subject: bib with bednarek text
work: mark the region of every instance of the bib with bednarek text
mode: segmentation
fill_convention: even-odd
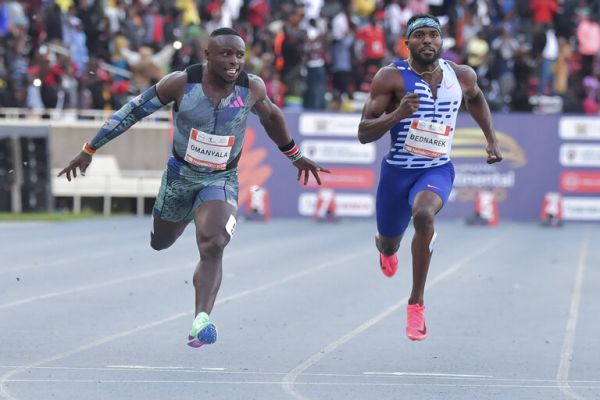
[[[193,128],[192,127],[189,138],[186,153],[184,158],[186,162],[196,166],[207,167],[213,170],[225,170],[228,162],[235,139],[235,136],[224,136],[209,134]]]
[[[449,147],[449,136],[452,128],[449,125],[414,119],[409,127],[403,150],[415,155],[431,158],[436,158],[447,154]]]

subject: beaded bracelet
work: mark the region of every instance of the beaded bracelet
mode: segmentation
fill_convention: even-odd
[[[284,146],[279,146],[280,151],[287,157],[289,158],[292,163],[298,161],[301,157],[302,159],[303,155],[299,147],[295,143],[293,139],[292,140],[289,144],[288,144]]]
[[[95,155],[96,149],[92,147],[89,143],[86,142],[83,146],[82,151],[88,155],[91,156]]]

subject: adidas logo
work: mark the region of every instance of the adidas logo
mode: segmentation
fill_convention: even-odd
[[[244,103],[241,97],[242,96],[236,96],[238,97],[229,104],[229,108],[239,108],[244,107]]]

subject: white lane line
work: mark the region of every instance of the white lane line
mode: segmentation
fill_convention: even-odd
[[[310,386],[382,387],[424,387],[483,388],[501,388],[524,389],[550,389],[555,390],[559,387],[556,384],[550,385],[487,384],[483,383],[472,384],[468,383],[435,383],[429,382],[425,383],[405,382],[298,382],[297,385]],[[133,384],[137,383],[142,384],[201,384],[230,385],[280,385],[281,381],[243,381],[221,380],[163,380],[125,379],[121,380],[113,379],[11,379],[6,382],[35,383],[65,383],[108,384],[112,383],[117,384]],[[593,390],[600,389],[600,386],[581,386],[578,388]]]
[[[584,398],[573,391],[569,381],[569,374],[572,361],[576,329],[581,299],[581,295],[587,261],[587,257],[590,238],[588,233],[585,238],[581,247],[576,274],[575,281],[569,312],[561,354],[560,362],[557,374],[557,382],[561,390],[569,399],[583,400]]]
[[[314,354],[289,372],[282,380],[281,384],[284,391],[289,395],[298,400],[310,400],[293,389],[297,379],[304,371],[318,363],[322,359],[342,345],[364,332],[383,320],[396,311],[408,301],[408,295],[397,303],[389,307],[382,312],[366,322],[360,325],[353,330],[347,333],[328,345],[320,351]],[[428,289],[434,286],[466,265],[474,259],[488,251],[493,247],[497,245],[500,239],[491,240],[487,245],[472,253],[442,273],[430,280],[426,287]]]
[[[396,376],[419,377],[424,377],[447,378],[493,378],[493,375],[482,375],[462,374],[440,373],[429,373],[421,372],[423,373],[407,372],[365,372],[362,374],[369,375],[387,375]]]
[[[110,286],[116,285],[135,280],[149,278],[181,270],[190,270],[190,264],[197,262],[197,258],[181,261],[185,266],[162,268],[158,270],[145,272],[140,274],[126,276],[124,277],[85,286],[81,286],[73,289],[64,290],[33,296],[2,304],[0,304],[0,310],[22,305],[41,300],[88,291]],[[228,262],[231,258],[235,258],[255,253],[261,253],[273,247],[273,241],[262,245],[258,245],[235,252],[226,253],[224,256],[224,262]],[[277,242],[278,247],[284,246],[289,244],[295,246],[299,245],[299,239],[282,240]],[[317,240],[319,238],[313,237],[307,237],[308,242]]]
[[[154,366],[132,365],[107,365],[106,368],[110,370],[111,369],[120,369],[143,370],[180,370],[185,369],[185,367],[169,366]]]
[[[188,367],[168,366],[154,366],[132,365],[107,365],[106,368],[110,370],[118,369],[141,370],[146,370],[175,371],[180,371],[184,370],[186,372],[192,371]],[[213,367],[214,368],[208,367],[203,367],[198,370],[198,372],[213,371],[225,371],[227,368]]]
[[[183,317],[193,315],[194,310],[190,309],[147,324],[113,334],[96,340],[75,348],[14,369],[0,376],[0,396],[10,400],[18,400],[11,395],[5,384],[12,377],[29,369],[63,359],[68,357],[113,341],[175,320]],[[350,253],[345,256],[340,257],[333,261],[326,262],[292,275],[272,281],[263,285],[218,299],[215,303],[216,305],[226,303],[253,294],[262,292],[272,287],[283,284],[288,282],[335,265],[342,264],[364,255],[372,253],[372,249],[370,249]]]
[[[526,378],[501,378],[488,375],[454,374],[395,372],[365,372],[361,374],[325,373],[304,373],[303,376],[310,377],[345,378],[392,379],[396,378],[405,379],[415,378],[421,380],[446,380],[473,381],[522,383],[528,387],[532,384],[551,383],[556,387],[556,379]],[[44,366],[29,367],[28,370],[53,371],[88,371],[93,372],[128,371],[138,371],[161,372],[166,371],[172,374],[230,375],[269,376],[285,376],[288,372],[266,371],[238,371],[215,367],[203,367],[195,369],[189,367],[169,366],[108,365],[104,367]],[[568,382],[577,384],[581,387],[600,386],[600,380],[571,380]],[[24,368],[20,365],[0,365],[0,368],[7,369]]]

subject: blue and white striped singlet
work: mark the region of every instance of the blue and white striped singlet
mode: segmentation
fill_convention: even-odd
[[[407,60],[398,60],[393,63],[402,75],[404,81],[405,93],[415,93],[419,95],[419,108],[413,115],[400,121],[390,130],[391,136],[391,148],[385,159],[389,165],[399,168],[410,169],[427,168],[445,164],[451,159],[446,155],[432,159],[414,155],[403,150],[404,143],[407,136],[408,129],[413,119],[417,119],[450,125],[451,129],[449,140],[448,154],[450,153],[452,139],[454,135],[457,115],[462,99],[462,91],[456,73],[445,59],[439,59],[440,67],[443,72],[443,78],[437,89],[437,97],[434,98],[428,84],[409,67]]]

